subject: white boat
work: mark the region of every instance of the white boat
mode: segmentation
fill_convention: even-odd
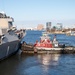
[[[71,30],[67,32],[66,35],[71,36],[75,36],[75,31],[71,31]]]

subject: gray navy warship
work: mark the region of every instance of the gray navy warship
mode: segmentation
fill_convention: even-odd
[[[0,60],[4,59],[16,52],[18,51],[21,40],[25,35],[25,30],[22,30],[18,31],[15,26],[14,28],[13,25],[14,19],[12,17],[8,16],[3,12],[1,12],[0,15]]]

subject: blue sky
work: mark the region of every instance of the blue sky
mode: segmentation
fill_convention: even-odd
[[[53,22],[52,23],[52,25],[56,25],[57,22],[58,24],[58,22],[63,24],[64,27],[73,27],[75,23],[75,0],[0,0],[0,11],[3,11],[14,18],[15,22],[14,24],[18,26],[19,27],[27,27],[25,28],[30,27],[35,27],[39,24],[43,24],[45,25],[47,21]]]

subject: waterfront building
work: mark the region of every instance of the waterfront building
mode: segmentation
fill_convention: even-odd
[[[57,30],[62,30],[63,26],[62,27],[62,23],[57,23]]]
[[[43,30],[44,29],[44,25],[42,24],[38,24],[37,29],[38,30]]]
[[[51,22],[47,22],[46,25],[46,31],[50,32],[51,30]]]

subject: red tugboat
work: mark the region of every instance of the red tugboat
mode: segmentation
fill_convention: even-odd
[[[58,48],[58,41],[56,39],[56,34],[54,37],[53,41],[50,40],[50,38],[46,32],[43,32],[42,36],[40,37],[40,41],[41,42],[37,41],[36,42],[34,45],[34,52],[37,52],[37,50],[49,50],[53,49]]]
[[[50,38],[46,32],[44,32],[40,38],[40,42],[36,41],[36,43],[34,45],[34,51],[37,47],[39,50],[39,48],[43,49],[48,48],[53,48],[53,44],[51,40],[50,39]]]

